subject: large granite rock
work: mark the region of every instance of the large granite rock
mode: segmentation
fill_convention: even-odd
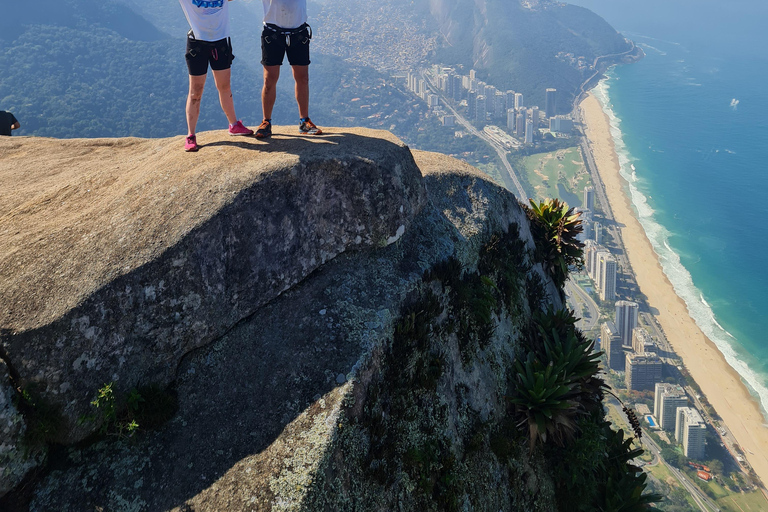
[[[80,195],[76,173],[57,166],[60,180],[40,175],[53,189],[39,196],[22,186],[17,204],[0,206],[15,212],[0,219],[3,252],[0,263],[3,346],[22,386],[35,381],[67,420],[60,439],[78,440],[90,431],[76,422],[101,384],[115,380],[119,395],[138,383],[170,383],[178,398],[178,411],[166,425],[127,440],[108,437],[93,444],[64,448],[24,504],[26,510],[212,511],[302,510],[554,510],[553,486],[544,461],[527,453],[526,444],[503,441],[513,363],[533,310],[560,304],[559,293],[530,257],[533,245],[526,217],[514,197],[471,167],[444,156],[411,151],[388,133],[342,130],[311,141],[278,133],[270,142],[230,142],[205,134],[210,143],[196,156],[179,153],[180,141],[75,141],[59,162],[76,161],[91,191]],[[43,170],[43,150],[67,151],[57,141],[17,140],[5,144],[0,163],[17,161],[14,173],[0,172],[0,180],[17,179],[24,165]],[[75,215],[67,198],[76,196],[82,215]],[[51,235],[33,227],[56,226]],[[27,215],[44,216],[47,220],[25,221]],[[23,153],[34,161],[21,164]]]
[[[104,384],[114,381],[119,392],[147,382],[169,384],[183,355],[220,337],[254,311],[306,277],[325,262],[348,250],[384,246],[397,241],[424,203],[424,186],[408,148],[388,133],[349,131],[314,140],[280,135],[268,143],[234,143],[213,134],[200,136],[207,143],[199,154],[183,154],[177,140],[119,140],[67,141],[23,139],[2,142],[0,189],[16,191],[3,198],[0,231],[0,326],[3,330],[2,345],[23,387],[37,382],[45,399],[61,409],[65,424],[58,441],[71,442],[85,438],[95,427],[76,420],[88,412],[90,400]]]

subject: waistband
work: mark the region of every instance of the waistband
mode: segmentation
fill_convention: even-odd
[[[309,28],[309,24],[305,22],[301,26],[294,28],[285,28],[269,23],[264,23],[264,28],[277,33],[284,35],[290,35],[297,34]]]

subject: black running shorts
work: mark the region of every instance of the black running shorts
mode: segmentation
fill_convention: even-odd
[[[185,57],[190,76],[196,76],[207,75],[209,62],[212,70],[222,70],[229,69],[234,58],[230,41],[228,38],[212,42],[196,40],[188,36]]]
[[[280,33],[265,27],[262,32],[261,39],[262,57],[261,64],[264,66],[278,66],[282,65],[284,56],[287,55],[289,64],[293,66],[306,66],[310,64],[309,49],[311,34],[311,30],[307,25],[304,29],[294,34],[289,35]]]

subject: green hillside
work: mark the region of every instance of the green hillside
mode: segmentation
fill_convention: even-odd
[[[511,89],[525,94],[527,104],[544,105],[545,88],[553,87],[558,90],[558,113],[569,112],[573,95],[582,83],[593,71],[585,67],[579,68],[578,58],[583,57],[583,62],[590,66],[597,56],[619,53],[630,49],[631,45],[603,19],[586,9],[568,4],[542,1],[536,8],[525,8],[519,1],[499,0],[435,0],[430,3],[441,32],[446,35],[446,43],[436,52],[435,61],[450,64],[459,64],[476,70],[480,78],[502,90]]]

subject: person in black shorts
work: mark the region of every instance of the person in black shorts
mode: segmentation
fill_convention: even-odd
[[[206,80],[209,64],[212,70],[221,106],[229,122],[229,135],[252,135],[253,131],[247,128],[237,119],[231,89],[231,65],[234,58],[229,33],[228,0],[179,0],[191,28],[187,36],[185,57],[189,73],[189,91],[186,106],[186,116],[188,127],[188,133],[185,143],[185,151],[198,151],[195,131],[200,111],[200,104]]]
[[[284,57],[287,56],[295,83],[295,95],[300,116],[299,133],[317,136],[323,132],[308,117],[309,97],[309,76],[308,67],[310,63],[309,47],[312,36],[311,28],[307,23],[306,0],[262,0],[265,13],[261,38],[262,58],[261,63],[264,70],[264,82],[262,92],[262,106],[264,119],[256,132],[256,138],[265,138],[271,136],[271,118],[276,96],[276,87]]]
[[[4,111],[0,111],[0,136],[12,136],[12,130],[20,128],[20,124],[13,114],[10,112]]]

